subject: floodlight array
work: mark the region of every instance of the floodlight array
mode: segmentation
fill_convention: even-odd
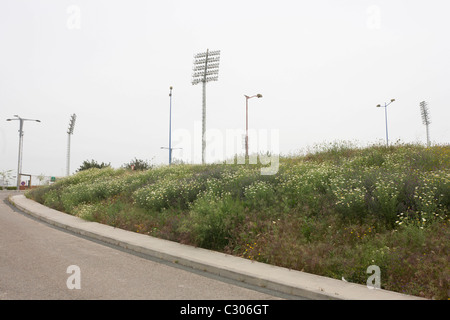
[[[198,71],[204,71],[205,67],[205,64],[197,65],[194,63],[193,71],[195,72]],[[219,68],[219,63],[208,63],[208,69],[214,69]]]
[[[207,80],[205,82],[218,81],[218,76],[216,77],[208,77],[204,78],[200,79],[196,79],[192,80],[192,84],[195,85],[199,83],[203,83],[205,78]]]
[[[204,77],[205,75],[208,76],[212,75],[216,75],[220,72],[219,71],[218,69],[212,69],[212,70],[208,68],[206,72],[204,71],[200,72],[196,72],[192,75],[194,78],[199,77]]]
[[[220,62],[220,57],[218,56],[216,57],[211,57],[199,59],[194,60],[194,65],[205,65],[206,61],[209,65],[211,63]]]
[[[194,57],[195,59],[204,58],[208,55],[208,57],[216,56],[220,55],[220,50],[212,51],[207,50],[209,51],[201,53],[194,55]]]
[[[76,118],[76,114],[73,114],[71,117],[71,119],[69,125],[68,132],[66,133],[70,134],[73,134]]]
[[[218,81],[219,66],[220,60],[220,50],[212,51],[207,50],[206,52],[201,53],[194,55],[193,69],[192,80],[192,84],[195,85],[202,82]]]
[[[425,125],[429,125],[431,123],[430,119],[429,114],[428,104],[424,101],[423,100],[420,104],[421,109],[421,113],[424,126]]]

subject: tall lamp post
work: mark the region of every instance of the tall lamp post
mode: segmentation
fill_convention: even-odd
[[[172,154],[171,137],[171,119],[172,101],[172,85],[170,88],[169,98],[170,96],[170,103],[169,120],[169,165],[171,165],[172,161]]]
[[[384,107],[385,109],[385,114],[386,130],[386,142],[387,148],[389,145],[388,135],[388,131],[387,114],[387,107],[394,102],[395,102],[395,99],[390,99],[392,100],[388,103],[384,103],[386,104],[384,106],[379,104],[379,105],[376,106],[379,107]]]
[[[202,163],[205,164],[206,148],[206,83],[212,81],[218,81],[219,66],[220,58],[220,50],[210,52],[208,48],[207,51],[203,53],[200,53],[194,56],[194,64],[192,78],[192,85],[195,85],[201,82],[203,87],[202,108]]]
[[[173,87],[171,85],[169,94],[170,100],[169,117],[169,148],[161,147],[161,149],[168,149],[169,151],[169,165],[173,164],[172,163],[172,151],[173,149],[171,145],[171,119],[172,101],[172,91]]]
[[[67,150],[66,169],[66,176],[69,176],[70,174],[70,153],[71,139],[71,135],[73,135],[74,128],[76,119],[76,114],[73,114],[70,121],[67,133],[68,133],[68,145]]]
[[[244,95],[246,99],[246,129],[245,146],[246,151],[245,154],[247,160],[249,156],[248,147],[248,100],[255,97],[260,98],[262,98],[262,95],[260,94],[256,94],[258,95],[250,96]]]
[[[23,142],[23,136],[24,134],[23,129],[23,125],[25,121],[30,121],[41,122],[40,120],[32,119],[28,119],[22,118],[17,115],[13,116],[17,118],[10,119],[6,119],[6,121],[11,121],[18,120],[20,124],[19,127],[19,146],[18,159],[17,180],[17,191],[21,190],[20,189],[20,183],[22,171],[22,162]]]

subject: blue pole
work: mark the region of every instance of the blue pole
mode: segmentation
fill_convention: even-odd
[[[170,101],[170,109],[169,126],[169,165],[171,165],[172,161],[172,156],[171,139],[171,118],[172,100],[172,87],[170,87],[170,95],[169,93]]]

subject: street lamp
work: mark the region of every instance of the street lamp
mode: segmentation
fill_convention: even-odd
[[[17,180],[17,191],[21,190],[20,189],[20,185],[22,166],[22,161],[23,141],[23,134],[24,136],[23,127],[24,121],[30,121],[41,122],[40,120],[32,119],[26,119],[22,118],[17,115],[13,116],[17,118],[10,119],[6,119],[6,121],[11,121],[18,120],[20,124],[19,129],[19,146],[18,159]]]
[[[385,109],[385,114],[386,130],[386,145],[389,146],[388,133],[387,115],[387,107],[394,102],[395,102],[395,99],[390,99],[392,100],[388,103],[384,103],[386,104],[383,106],[379,104],[379,105],[376,106],[379,107],[384,107]]]
[[[170,100],[169,119],[169,146],[168,148],[164,147],[161,147],[161,149],[168,149],[169,151],[169,165],[173,164],[172,163],[172,150],[177,149],[182,149],[180,148],[172,148],[171,143],[171,119],[172,101],[172,91],[173,87],[171,85],[170,89],[169,98],[170,96]]]
[[[203,87],[202,108],[202,163],[205,164],[206,148],[206,83],[212,81],[218,81],[219,66],[220,58],[220,50],[210,52],[208,48],[207,51],[203,53],[200,53],[194,56],[194,62],[192,78],[192,86],[202,82]]]
[[[169,98],[170,96],[170,103],[169,120],[169,165],[171,165],[172,159],[172,155],[171,138],[171,119],[172,101],[172,85],[170,88]]]
[[[70,149],[71,139],[71,135],[73,135],[74,128],[76,119],[76,114],[73,114],[70,121],[67,133],[68,133],[68,146],[67,150],[66,169],[66,176],[69,176],[70,174]]]
[[[250,96],[244,95],[246,99],[246,130],[245,145],[246,151],[245,155],[247,160],[249,156],[248,151],[248,100],[255,97],[260,98],[262,98],[262,95],[260,94],[256,94],[258,95]]]

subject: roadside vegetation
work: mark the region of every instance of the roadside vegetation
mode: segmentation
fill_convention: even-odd
[[[257,261],[365,285],[368,278],[367,268],[373,264],[381,268],[381,288],[389,290],[434,299],[447,300],[449,296],[450,270],[449,266],[450,232],[449,224],[450,192],[450,145],[426,148],[420,145],[400,144],[389,147],[375,145],[362,149],[346,143],[334,143],[325,145],[311,153],[281,158],[278,174],[268,176],[260,175],[260,166],[235,164],[188,165],[184,164],[160,167],[150,167],[145,170],[114,169],[109,166],[84,170],[48,186],[39,187],[28,192],[27,197],[53,208],[82,218],[157,237],[214,250]]]

